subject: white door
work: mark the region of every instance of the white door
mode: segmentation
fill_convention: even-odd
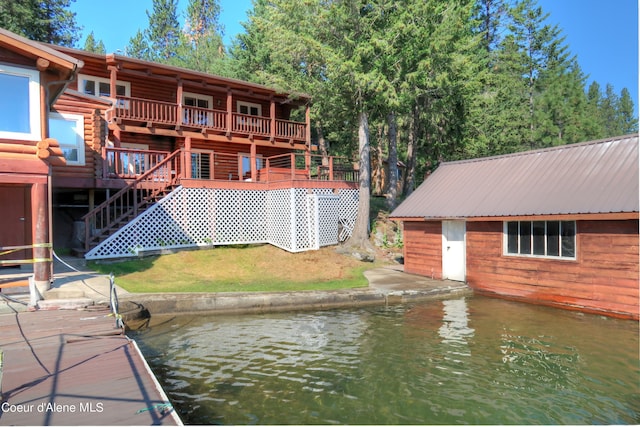
[[[465,221],[442,221],[443,248],[442,252],[443,270],[443,278],[446,279],[460,281],[465,281],[465,268],[466,264],[465,255]]]

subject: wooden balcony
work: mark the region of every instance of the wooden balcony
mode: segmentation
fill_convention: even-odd
[[[217,109],[207,109],[164,102],[130,97],[118,96],[114,107],[107,112],[107,122],[123,125],[143,126],[147,128],[161,128],[179,130],[194,130],[204,135],[211,134],[217,134],[229,137],[236,136],[284,142],[291,144],[304,144],[308,146],[307,135],[307,123],[298,122],[268,117],[255,116]]]
[[[232,154],[198,150],[190,151],[182,150],[178,161],[172,163],[169,169],[162,169],[164,174],[181,180],[250,182],[261,183],[307,180],[312,181],[338,181],[354,183],[359,181],[359,173],[352,163],[345,158],[331,156],[323,160],[322,156],[299,153],[290,153],[266,158],[261,156],[251,158],[245,154]],[[103,163],[101,180],[126,183],[137,179],[166,160],[172,153],[164,151],[142,150],[109,147],[102,150]],[[255,166],[251,167],[252,162]]]

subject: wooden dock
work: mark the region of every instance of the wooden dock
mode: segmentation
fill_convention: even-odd
[[[4,363],[0,376],[2,397],[0,425],[181,425],[181,422],[142,356],[135,342],[128,339],[120,328],[116,328],[114,318],[110,316],[108,308],[96,306],[93,310],[80,311],[76,310],[26,311],[0,315],[0,349],[3,353]]]

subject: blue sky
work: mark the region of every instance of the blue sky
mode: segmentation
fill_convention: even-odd
[[[548,23],[558,25],[566,37],[565,42],[573,54],[577,55],[579,63],[584,73],[588,75],[587,86],[594,80],[600,84],[603,90],[607,83],[612,84],[617,94],[625,87],[630,91],[638,112],[638,0],[538,0],[538,4],[549,14]],[[148,27],[147,10],[152,11],[152,0],[109,0],[108,7],[96,7],[96,0],[76,0],[70,8],[76,13],[76,22],[84,27],[80,43],[81,47],[87,34],[93,31],[96,38],[103,41],[108,52],[122,51],[138,30]],[[229,44],[234,35],[244,30],[240,23],[246,21],[246,11],[252,8],[252,0],[221,0],[221,20],[225,28],[225,43]],[[180,7],[185,8],[189,0],[180,0]]]

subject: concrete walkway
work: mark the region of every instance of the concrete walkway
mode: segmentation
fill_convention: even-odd
[[[365,271],[365,276],[369,282],[369,287],[329,291],[276,292],[264,293],[260,292],[240,293],[229,292],[221,293],[180,293],[132,294],[121,288],[116,286],[117,293],[120,303],[120,311],[128,321],[138,318],[141,312],[152,315],[188,313],[192,314],[196,312],[214,314],[279,311],[307,309],[324,309],[353,306],[383,304],[397,304],[412,301],[426,300],[471,293],[470,289],[465,283],[447,280],[440,280],[404,273],[402,265],[396,264]],[[37,308],[45,310],[82,308],[95,304],[109,304],[109,278],[87,269],[84,259],[69,257],[65,257],[60,261],[56,260],[54,267],[54,282],[51,289],[44,294],[45,299],[38,302]],[[11,305],[11,310],[26,310],[26,305],[17,306],[10,302],[0,299],[0,314],[7,311],[7,306]],[[16,274],[29,275],[28,267]],[[23,289],[23,300],[28,289]],[[7,276],[0,274],[0,280]]]

